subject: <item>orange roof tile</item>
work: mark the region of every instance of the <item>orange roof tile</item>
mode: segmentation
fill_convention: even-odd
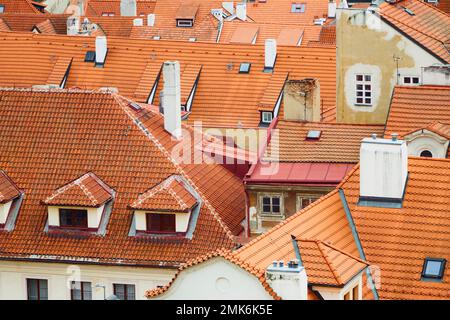
[[[199,8],[199,6],[194,4],[181,4],[178,8],[178,9],[175,15],[175,19],[195,19],[197,13]]]
[[[85,14],[88,16],[101,16],[104,14],[113,14],[116,16],[121,16],[120,7],[120,0],[86,0],[86,5]],[[156,0],[136,0],[136,6],[137,16],[145,15],[153,13],[156,4]]]
[[[130,205],[131,208],[141,210],[164,211],[173,211],[182,212],[191,210],[197,203],[196,199],[186,188],[183,182],[177,180],[172,176],[163,182],[140,195],[137,200]]]
[[[424,128],[435,122],[440,122],[446,125],[450,125],[450,110],[448,107],[450,104],[450,86],[396,86],[394,89],[390,110],[386,124],[385,135],[389,135],[396,132],[401,137],[410,132]]]
[[[56,85],[60,86],[63,82],[65,77],[69,71],[70,66],[72,62],[72,58],[70,57],[58,57],[54,65],[54,67],[48,78],[46,83],[52,85]]]
[[[366,258],[369,263],[380,268],[380,286],[378,292],[381,299],[450,299],[450,267],[446,267],[442,282],[427,282],[421,280],[421,273],[425,257],[438,257],[450,260],[450,159],[437,159],[409,157],[408,172],[408,180],[404,197],[402,208],[398,209],[358,206],[359,192],[359,165],[341,185],[347,199]]]
[[[35,28],[40,32],[38,33],[55,34],[57,33],[52,23],[48,18],[47,20],[46,20],[35,25]]]
[[[32,3],[32,1],[28,0],[2,0],[1,4],[4,6],[4,12],[7,13],[32,13],[36,14],[41,13]]]
[[[48,205],[64,205],[71,206],[94,207],[99,207],[113,198],[113,191],[93,173],[86,173],[75,180],[57,189],[42,202]]]
[[[8,176],[3,170],[0,170],[0,203],[5,203],[10,201],[16,198],[20,195],[20,191],[14,182]]]
[[[267,85],[266,91],[264,89],[263,95],[258,104],[259,110],[263,110],[272,111],[275,105],[283,90],[286,81],[288,77],[288,73],[284,73],[280,72],[281,73],[273,73]]]
[[[450,40],[448,29],[450,29],[450,16],[427,3],[417,0],[401,0],[395,4],[381,3],[379,12],[382,19],[399,30],[413,41],[417,43],[425,49],[445,63],[450,63],[450,53],[447,47]],[[413,16],[403,9],[406,8],[413,13]]]
[[[309,122],[301,122],[295,121],[279,120],[276,126],[277,133],[273,135],[264,157],[268,161],[293,162],[331,162],[354,163],[359,162],[359,153],[361,140],[373,134],[382,135],[384,127],[381,125],[362,125],[335,123]],[[319,139],[308,139],[307,135],[310,130],[317,131],[321,131]]]
[[[302,39],[304,33],[304,29],[302,28],[292,28],[288,27],[290,28],[282,28],[277,38],[276,39],[277,45],[286,45],[297,46],[300,42]]]
[[[44,31],[53,31],[49,26],[53,27],[54,31],[53,33],[62,34],[66,34],[67,28],[67,19],[69,15],[65,14],[46,14],[24,13],[5,13],[0,15],[0,19],[3,20],[7,24],[11,31],[26,32],[31,32],[35,26],[42,25]],[[48,22],[44,22],[48,20],[50,24]]]
[[[138,111],[130,107],[130,101],[116,94],[73,90],[56,90],[44,91],[25,89],[2,89],[0,93],[0,114],[3,124],[0,128],[0,166],[26,193],[15,227],[11,232],[0,234],[1,257],[9,259],[33,257],[37,259],[68,260],[82,258],[89,263],[131,264],[164,267],[177,267],[182,263],[197,256],[223,247],[230,248],[235,245],[234,237],[243,231],[242,222],[245,217],[245,192],[241,181],[221,165],[212,162],[195,164],[183,163],[172,157],[172,150],[180,145],[163,128],[163,117],[143,105]],[[62,185],[87,172],[93,172],[116,191],[116,195],[106,233],[103,237],[88,235],[82,238],[64,237],[56,239],[44,231],[48,212],[42,201]],[[202,201],[196,226],[192,238],[161,239],[150,237],[144,241],[139,237],[129,236],[133,213],[128,206],[136,200],[139,194],[160,183],[173,174],[182,176],[196,192]],[[183,124],[183,135],[192,134],[194,129]],[[194,143],[183,136],[180,143]]]
[[[4,32],[0,36],[2,43],[0,50],[0,86],[27,87],[36,84],[45,84],[53,68],[55,57],[73,57],[72,63],[66,84],[67,88],[75,87],[97,89],[103,87],[116,87],[121,95],[138,98],[137,102],[145,102],[156,80],[155,76],[159,71],[163,62],[169,60],[179,60],[182,69],[187,65],[202,65],[197,89],[187,122],[202,121],[204,127],[236,127],[240,122],[243,128],[257,128],[260,121],[259,104],[273,76],[279,74],[281,78],[288,72],[290,79],[319,78],[324,111],[335,107],[336,102],[336,52],[334,47],[309,48],[281,46],[277,49],[278,54],[273,74],[264,72],[264,45],[240,45],[167,41],[153,41],[137,39],[108,38],[108,54],[104,68],[96,68],[90,63],[84,62],[85,52],[95,48],[95,39],[91,37],[79,37],[24,34]],[[252,64],[249,75],[238,72],[240,62],[248,62]],[[154,104],[158,104],[163,81],[158,81]],[[146,70],[151,70],[149,78],[145,78]],[[220,97],[220,108],[217,108],[217,97]],[[143,93],[147,84],[147,96]],[[281,106],[280,114],[284,113]]]
[[[0,18],[0,31],[9,31],[11,30],[9,26],[3,18]]]
[[[250,25],[243,25],[235,29],[229,41],[231,43],[241,43],[252,44],[256,39],[258,32],[259,28],[258,26]]]
[[[438,5],[437,3],[437,8],[444,12],[447,12],[445,13],[450,14],[450,0],[439,0]]]
[[[180,70],[181,95],[181,102],[184,106],[188,101],[188,99],[199,76],[202,68],[201,64],[188,64],[183,66],[183,70]]]

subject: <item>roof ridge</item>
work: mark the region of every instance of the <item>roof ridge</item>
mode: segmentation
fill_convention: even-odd
[[[236,242],[235,236],[233,235],[231,231],[228,227],[222,220],[220,216],[215,209],[204,195],[199,189],[192,179],[187,175],[183,169],[171,156],[167,149],[150,133],[143,123],[142,126],[137,123],[138,119],[132,113],[127,106],[124,105],[122,99],[129,102],[133,101],[116,93],[111,94],[123,110],[127,115],[138,127],[155,145],[167,158],[174,166],[177,172],[183,176],[187,180],[191,186],[198,194],[201,198],[206,207],[207,207],[213,216],[218,222],[225,232],[228,237],[232,242]],[[159,115],[152,110],[148,109],[148,111],[157,116]]]

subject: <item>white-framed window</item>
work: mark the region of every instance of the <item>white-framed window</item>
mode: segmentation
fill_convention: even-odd
[[[261,195],[260,196],[260,203],[261,215],[272,216],[282,216],[283,214],[283,207],[282,194],[263,194]]]
[[[356,286],[352,288],[343,295],[344,300],[361,300],[360,297],[359,290],[359,285],[356,285]]]
[[[291,8],[291,12],[294,13],[301,13],[305,12],[305,8],[306,4],[302,3],[292,3]]]
[[[418,76],[404,76],[403,79],[403,84],[406,85],[420,85],[420,77]]]
[[[4,13],[5,6],[1,4],[0,5],[0,13]]]
[[[355,104],[358,105],[365,105],[369,106],[372,105],[372,75],[368,74],[356,74],[355,77]]]
[[[177,27],[193,27],[193,20],[191,19],[177,19]]]
[[[298,211],[308,206],[315,201],[320,197],[316,195],[309,195],[299,194],[301,195],[297,195],[296,204],[297,211]]]
[[[263,118],[261,119],[262,123],[270,124],[273,119],[273,113],[269,111],[263,111],[261,117]]]

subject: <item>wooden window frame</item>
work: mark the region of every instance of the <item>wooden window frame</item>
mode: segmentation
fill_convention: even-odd
[[[420,85],[421,81],[420,76],[404,76],[403,75],[402,80],[403,85],[410,86],[416,86]],[[407,79],[409,79],[409,82],[404,81]],[[415,84],[414,79],[417,79],[417,81]]]
[[[136,300],[136,285],[134,284],[115,283],[114,283],[113,285],[113,289],[114,295],[116,295],[118,298],[117,291],[117,286],[123,286],[124,288],[124,301],[127,300]],[[128,294],[129,286],[133,286],[134,288],[134,299],[128,299]]]
[[[262,111],[261,114],[261,122],[265,124],[270,124],[273,120],[273,112],[271,111]],[[268,114],[270,114],[270,121],[267,121],[264,116]]]
[[[74,300],[74,290],[78,290],[73,287],[78,283],[80,284],[80,295],[81,299],[79,300],[84,300],[89,301],[84,298],[85,294],[85,285],[90,285],[91,299],[88,300],[92,300],[93,297],[92,282],[86,281],[72,281],[70,290],[71,296],[71,300]]]
[[[283,194],[281,193],[261,193],[263,194],[259,194],[258,201],[259,199],[260,216],[264,217],[279,218],[283,218],[284,216],[284,203]],[[280,206],[280,212],[278,213],[274,213],[273,210],[273,201],[272,199],[276,197],[278,197],[280,201],[279,208]],[[263,199],[268,197],[271,199],[270,202],[271,211],[269,212],[265,212],[263,208],[264,208],[264,206]]]
[[[177,25],[177,27],[186,28],[192,28],[194,26],[194,22],[193,19],[176,19]]]
[[[302,200],[308,198],[310,202],[309,205],[318,200],[321,196],[322,195],[306,194],[297,194],[296,197],[296,210],[297,212],[303,209],[301,206]],[[311,199],[316,199],[313,201],[311,201]],[[305,206],[304,208],[306,208]]]
[[[31,282],[34,281],[37,283],[37,297],[36,301],[41,301],[48,300],[48,294],[49,296],[48,287],[48,279],[27,278],[26,278],[27,288],[27,300],[33,300],[35,299],[30,299],[29,289],[30,285]],[[41,281],[45,281],[47,284],[47,294],[46,299],[42,299],[41,294]]]

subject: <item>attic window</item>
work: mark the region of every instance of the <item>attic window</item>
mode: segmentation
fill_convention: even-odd
[[[87,210],[73,209],[59,209],[60,226],[64,228],[88,229],[88,214]]]
[[[193,27],[193,20],[191,19],[177,19],[177,27]]]
[[[85,60],[83,61],[88,62],[95,62],[95,51],[87,51],[85,55]]]
[[[239,73],[249,73],[251,67],[251,63],[250,63],[245,62],[240,64]]]
[[[446,263],[446,259],[438,258],[426,258],[424,262],[422,273],[422,278],[426,279],[430,279],[441,280],[443,277]]]
[[[176,214],[164,214],[150,213],[146,213],[147,232],[156,233],[176,233]]]
[[[3,13],[5,8],[5,6],[4,5],[0,5],[0,13]]]
[[[319,130],[309,130],[306,137],[309,140],[319,140],[319,139],[321,135],[321,131]]]
[[[291,13],[303,13],[305,12],[305,8],[306,4],[293,3],[291,7]]]
[[[114,16],[116,15],[112,12],[104,12],[103,11],[102,16]]]
[[[270,124],[273,118],[273,113],[269,111],[263,111],[261,115],[261,119],[262,123],[269,124]]]

